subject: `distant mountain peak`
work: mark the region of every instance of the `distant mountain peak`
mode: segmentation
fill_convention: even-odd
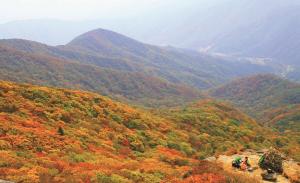
[[[112,31],[99,28],[85,33],[81,35],[80,35],[74,39],[69,43],[68,42],[68,46],[79,47],[84,49],[88,49],[90,51],[96,51],[96,52],[100,51],[111,52],[120,51],[120,49],[126,49],[129,51],[136,51],[140,50],[145,47],[144,44],[137,41],[126,36]]]
[[[121,37],[126,37],[118,33],[108,30],[100,28],[97,29],[93,30],[92,30],[82,34],[72,40],[69,44],[73,44],[77,42],[78,41],[85,39],[91,38],[96,39],[98,40],[102,38],[103,39],[109,39],[109,37],[111,41],[113,41],[112,38]],[[129,37],[128,39],[130,39]]]

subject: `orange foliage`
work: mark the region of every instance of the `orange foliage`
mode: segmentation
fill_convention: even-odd
[[[240,139],[246,142],[252,139],[256,134],[250,127],[256,127],[254,122],[238,111],[222,103],[207,101],[196,104],[189,109],[177,109],[165,115],[155,114],[151,112],[131,107],[92,93],[26,85],[21,85],[0,81],[0,104],[9,102],[15,105],[0,112],[0,178],[17,182],[38,182],[42,180],[50,182],[89,182],[97,179],[134,180],[132,179],[160,182],[168,180],[182,179],[183,175],[193,169],[193,174],[184,181],[221,180],[222,177],[214,172],[198,171],[210,169],[216,165],[208,165],[197,169],[199,159],[218,152],[231,151],[233,147],[239,146],[242,142],[229,143],[221,149],[214,143],[219,142],[226,145],[223,141],[228,139],[242,130],[244,137]],[[235,125],[242,120],[241,127]],[[233,123],[230,119],[237,119]],[[259,126],[254,130],[259,131]]]

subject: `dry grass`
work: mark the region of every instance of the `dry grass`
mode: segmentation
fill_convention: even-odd
[[[226,178],[226,182],[229,183],[261,183],[261,180],[252,176],[245,174],[236,173],[232,172],[227,172],[226,170],[225,174]]]
[[[178,182],[185,183],[197,183],[201,182],[218,183],[258,183],[262,182],[259,179],[246,174],[243,174],[236,172],[225,171],[219,164],[214,163],[206,161],[201,161],[198,166],[197,166],[191,171],[186,174],[183,180]]]

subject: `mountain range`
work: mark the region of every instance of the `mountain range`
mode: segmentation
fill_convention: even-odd
[[[160,3],[156,13],[146,12],[139,17],[131,17],[130,20],[121,17],[117,20],[111,19],[101,19],[95,20],[74,22],[70,21],[48,20],[27,20],[7,23],[0,26],[0,34],[2,38],[21,38],[39,41],[50,44],[65,44],[71,40],[77,35],[98,27],[102,27],[122,33],[139,40],[158,45],[172,45],[178,47],[211,52],[215,52],[242,57],[265,58],[270,59],[275,63],[280,63],[286,65],[292,65],[298,69],[299,65],[298,61],[300,57],[297,51],[299,47],[299,15],[300,3],[296,0],[264,0],[266,1],[255,0],[251,1],[245,0],[238,1],[234,0],[214,1],[204,4],[200,1],[192,0],[181,4],[183,5],[178,8],[177,3],[173,3],[174,7],[171,10],[168,6],[170,2]]]
[[[160,103],[167,104],[168,100],[181,102],[185,100],[191,101],[193,99],[201,97],[201,93],[195,89],[187,86],[172,84],[159,78],[152,77],[148,77],[139,73],[120,72],[115,70],[99,68],[89,65],[71,62],[48,56],[40,55],[28,54],[17,50],[0,47],[1,57],[0,55],[1,65],[1,69],[0,79],[21,82],[32,83],[49,86],[54,86],[94,91],[122,100],[134,100],[136,104],[142,103],[151,105],[152,103],[156,104]]]
[[[194,51],[169,47],[161,47],[145,44],[117,33],[102,29],[97,29],[83,34],[75,38],[69,44],[58,46],[51,46],[27,40],[15,39],[0,40],[0,78],[3,80],[74,89],[87,90],[111,97],[117,100],[145,107],[174,106],[191,102],[211,96],[232,102],[251,116],[263,123],[282,124],[288,128],[296,125],[284,125],[290,123],[290,119],[297,119],[297,107],[299,95],[298,84],[287,81],[275,75],[260,75],[246,77],[221,86],[220,85],[236,78],[261,73],[278,73],[277,67],[273,67],[248,60],[205,54]],[[279,118],[277,114],[289,113],[285,119]],[[202,89],[211,89],[208,94]],[[287,108],[294,110],[283,110]],[[289,111],[294,111],[291,115]]]
[[[289,128],[296,125],[284,125],[290,123],[292,118],[297,120],[297,106],[299,102],[298,84],[290,82],[273,75],[263,75],[249,76],[260,73],[273,73],[280,74],[278,65],[267,65],[247,59],[200,53],[192,50],[180,49],[172,47],[162,47],[146,44],[109,30],[97,29],[83,34],[75,38],[69,44],[58,46],[51,46],[27,40],[17,39],[10,39],[0,40],[0,62],[1,68],[0,79],[17,82],[84,90],[95,92],[108,96],[120,101],[144,107],[164,107],[175,106],[211,96],[232,102],[242,109],[251,116],[263,123],[281,124]],[[273,110],[277,114],[281,114],[287,111],[289,115],[280,121],[277,115],[273,115]],[[236,78],[250,76],[232,82],[219,87],[224,83]],[[208,88],[213,92],[202,92]],[[289,111],[294,111],[291,115]],[[257,119],[262,117],[266,119]]]
[[[54,47],[32,41],[16,39],[0,40],[0,45],[2,53],[0,63],[2,70],[0,75],[1,79],[28,83],[81,89],[93,91],[126,101],[135,101],[136,104],[146,104],[149,106],[160,105],[168,105],[168,101],[172,98],[174,104],[184,101],[189,101],[201,97],[201,92],[197,91],[199,89],[208,89],[236,77],[249,75],[257,73],[276,72],[277,68],[259,64],[246,60],[234,60],[200,53],[193,51],[167,47],[161,47],[145,44],[114,32],[102,29],[98,29],[86,33],[77,37],[72,41],[66,45]]]

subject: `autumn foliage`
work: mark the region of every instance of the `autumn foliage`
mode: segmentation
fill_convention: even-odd
[[[199,166],[199,160],[214,155],[248,147],[258,148],[270,145],[272,142],[262,137],[257,140],[257,133],[262,131],[262,127],[256,124],[253,120],[227,104],[208,100],[202,101],[185,108],[178,108],[157,112],[151,112],[131,107],[111,100],[105,97],[92,93],[62,89],[43,87],[0,81],[0,178],[17,182],[109,182],[147,182],[152,183],[173,180],[185,181],[194,180],[218,180],[222,181],[224,177],[220,176],[214,172],[194,173],[190,176],[186,176],[188,172],[192,171]]]

